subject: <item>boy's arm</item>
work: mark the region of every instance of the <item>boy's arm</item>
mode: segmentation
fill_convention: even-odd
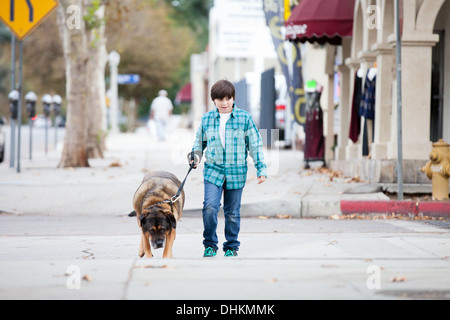
[[[263,145],[261,136],[257,127],[252,118],[249,119],[249,124],[245,139],[246,139],[246,143],[249,153],[253,160],[257,171],[257,177],[267,177],[266,166],[262,149],[263,149]]]
[[[206,135],[203,130],[203,126],[201,123],[196,134],[193,146],[192,151],[194,151],[195,157],[194,162],[198,164],[201,160],[203,153],[203,152],[206,147],[207,143],[207,139]],[[189,164],[191,161],[191,152],[189,152],[188,154],[188,158]]]

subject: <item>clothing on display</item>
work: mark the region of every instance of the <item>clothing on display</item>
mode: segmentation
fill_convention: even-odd
[[[367,119],[374,120],[375,118],[375,107],[376,85],[376,68],[370,68],[367,74],[365,79],[364,88],[361,99],[360,111],[360,115]]]
[[[362,92],[362,78],[359,71],[355,73],[355,78],[353,95],[352,104],[351,117],[349,134],[349,138],[355,143],[357,142],[361,131],[361,118],[359,112],[361,102]]]
[[[305,144],[304,159],[306,163],[305,168],[309,168],[309,161],[323,161],[325,167],[324,153],[325,155],[325,142],[323,132],[323,112],[320,105],[321,89],[309,88],[306,94],[306,112],[305,135]]]
[[[376,89],[376,77],[377,71],[376,67],[374,67],[369,69],[366,76],[364,85],[364,89],[362,93],[360,109],[359,113],[361,117],[364,117],[364,123],[362,145],[362,155],[367,157],[370,153],[369,146],[370,145],[369,140],[368,128],[369,126],[368,121],[372,121],[371,126],[372,130],[371,137],[372,137],[371,142],[373,142],[374,136],[375,105]]]

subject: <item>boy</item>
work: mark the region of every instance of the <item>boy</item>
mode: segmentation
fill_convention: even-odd
[[[236,107],[234,103],[235,97],[235,89],[232,83],[226,80],[221,80],[214,84],[211,90],[211,98],[217,108],[204,115],[196,135],[193,148],[195,155],[194,160],[188,155],[190,162],[199,163],[206,147],[204,171],[204,200],[202,213],[204,226],[203,243],[205,248],[204,257],[212,257],[217,254],[218,246],[218,239],[216,234],[218,213],[223,192],[224,198],[225,234],[226,242],[222,245],[226,256],[237,256],[240,244],[238,237],[240,229],[240,211],[242,194],[247,176],[247,158],[248,152],[253,159],[257,170],[258,184],[263,183],[266,179],[266,167],[262,151],[262,140],[258,130],[249,113]]]

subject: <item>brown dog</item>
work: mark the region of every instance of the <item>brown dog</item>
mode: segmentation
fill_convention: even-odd
[[[163,258],[172,258],[172,248],[176,233],[176,227],[177,221],[181,218],[184,205],[185,197],[184,191],[182,191],[179,198],[171,204],[170,200],[177,192],[181,182],[172,173],[159,171],[160,172],[151,172],[146,175],[138,189],[135,192],[133,200],[134,212],[130,213],[130,217],[136,214],[138,224],[142,230],[139,252],[141,259],[144,255],[149,258],[153,257],[151,249],[151,245],[155,249],[164,247]]]

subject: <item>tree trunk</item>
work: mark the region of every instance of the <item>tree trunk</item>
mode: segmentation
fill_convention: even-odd
[[[88,62],[89,58],[88,53],[88,43],[85,30],[85,23],[82,15],[84,8],[82,0],[71,1],[67,0],[60,0],[60,5],[58,9],[60,30],[63,37],[63,45],[66,68],[66,89],[67,111],[66,131],[62,156],[59,167],[88,167],[87,148],[86,106],[88,99]],[[69,18],[68,7],[74,5],[79,8],[79,18],[75,16],[75,19],[79,19],[75,28],[71,29],[66,24]]]
[[[66,132],[62,156],[59,167],[89,167],[88,157],[103,157],[104,141],[106,133],[105,115],[105,95],[104,72],[107,56],[104,35],[104,26],[102,22],[104,18],[104,8],[103,4],[95,13],[95,17],[88,17],[92,20],[97,19],[101,22],[93,27],[88,25],[85,20],[86,8],[92,5],[93,0],[60,0],[59,15],[59,25],[63,40],[63,44],[66,66],[66,83],[67,117]]]
[[[103,153],[105,149],[105,139],[107,131],[106,118],[106,91],[104,77],[107,58],[106,40],[104,36],[105,27],[103,25],[98,28],[89,31],[89,51],[90,57],[88,65],[88,75],[90,82],[89,90],[88,111],[87,126],[88,124],[87,141],[87,152],[88,158],[103,158]],[[97,17],[103,21],[105,8],[103,4],[96,12]]]

